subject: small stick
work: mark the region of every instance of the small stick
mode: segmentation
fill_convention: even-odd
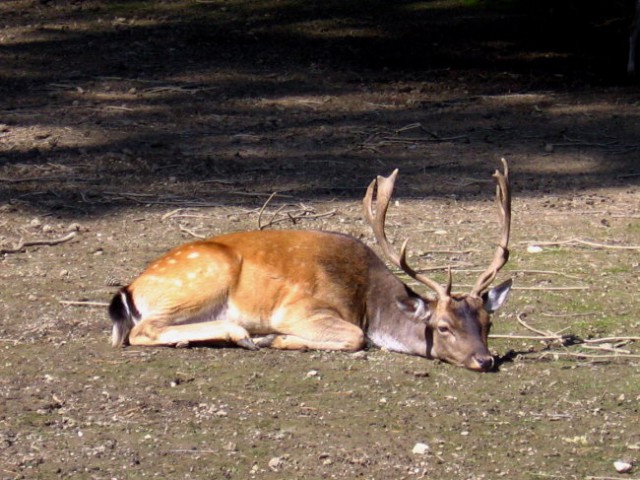
[[[178,225],[178,226],[181,231],[186,233],[196,238],[200,239],[204,239],[207,237],[206,236],[199,234],[181,225]]]
[[[566,352],[546,351],[539,354],[540,357],[543,357],[551,355],[566,356],[582,358],[603,359],[608,359],[631,358],[640,358],[640,355],[618,354],[619,355],[595,354],[588,354],[577,352]]]
[[[508,270],[513,273],[532,274],[553,275],[557,275],[573,279],[580,279],[580,277],[572,275],[557,271],[549,270]]]
[[[536,336],[521,335],[501,334],[490,334],[488,338],[497,339],[511,339],[526,340],[530,340],[551,341],[558,340],[559,337],[555,335],[551,336],[536,335]]]
[[[263,204],[258,214],[258,229],[262,231],[264,227],[265,228],[265,226],[263,226],[261,222],[264,211],[271,200],[277,195],[277,191],[274,191]]]
[[[215,450],[198,450],[180,449],[176,449],[174,450],[169,450],[165,451],[168,453],[185,454],[208,454],[219,453],[219,451]],[[201,3],[203,2],[198,2]]]
[[[89,301],[81,301],[63,300],[59,300],[59,303],[63,305],[77,306],[98,307],[105,307],[109,306],[109,303],[105,302]]]
[[[620,477],[606,477],[592,476],[588,476],[587,475],[586,480],[640,480],[640,478],[636,478]],[[566,477],[561,477],[564,478]]]
[[[584,290],[588,290],[592,287],[586,286],[577,286],[555,287],[519,287],[517,286],[512,288],[515,290],[528,291],[565,291]]]
[[[529,330],[541,336],[547,337],[548,336],[553,336],[555,340],[560,340],[563,338],[550,332],[545,332],[534,328],[527,324],[523,319],[524,315],[523,313],[518,313],[516,317],[518,322],[524,327]]]
[[[575,313],[571,314],[567,313],[559,313],[559,314],[543,312],[539,313],[543,316],[554,318],[580,317],[585,316],[590,316],[595,315],[600,313],[602,312],[598,312],[594,311],[595,312]]]
[[[584,343],[590,344],[603,343],[623,341],[640,341],[640,337],[628,336],[621,337],[607,337],[595,339],[588,339],[584,340]]]
[[[175,209],[170,211],[162,216],[161,219],[163,221],[184,210],[186,210],[183,208],[177,208]]]
[[[588,290],[592,287],[586,286],[576,286],[554,287],[530,287],[514,286],[511,290],[528,291],[565,291],[584,290]],[[458,288],[472,288],[472,285],[460,284],[462,285],[458,285]]]
[[[636,250],[640,249],[640,246],[630,245],[612,245],[604,244],[576,238],[560,241],[545,241],[539,242],[531,241],[527,241],[519,242],[526,244],[540,246],[557,246],[577,243],[582,245],[589,246],[595,248],[611,249],[626,250]]]
[[[627,350],[622,350],[621,348],[614,346],[608,346],[588,345],[583,345],[582,348],[593,350],[612,352],[616,352],[618,353],[627,355],[632,353],[631,351]]]
[[[0,248],[0,254],[11,253],[16,253],[27,247],[33,246],[46,245],[51,246],[66,242],[70,240],[76,236],[77,232],[71,232],[65,236],[55,239],[48,240],[44,239],[39,240],[25,241],[21,238],[16,246],[11,248]]]

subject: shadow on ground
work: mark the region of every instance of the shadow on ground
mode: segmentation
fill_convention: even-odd
[[[399,166],[408,185],[401,196],[477,195],[479,190],[472,180],[486,178],[500,156],[508,155],[518,172],[519,191],[524,195],[557,189],[568,190],[631,184],[637,180],[638,90],[624,77],[627,19],[625,9],[611,8],[606,14],[572,17],[560,8],[506,8],[502,2],[306,2],[119,2],[13,1],[1,6],[5,27],[0,45],[1,147],[0,154],[1,202],[52,213],[104,213],[115,207],[165,196],[238,204],[239,193],[266,195],[275,190],[302,198],[330,196],[360,197],[371,177]]]

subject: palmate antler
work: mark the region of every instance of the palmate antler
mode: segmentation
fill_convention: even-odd
[[[417,272],[407,264],[406,255],[407,240],[403,243],[399,255],[388,240],[385,233],[385,218],[398,172],[397,168],[389,177],[379,176],[370,183],[363,201],[365,217],[372,228],[376,239],[386,257],[391,263],[400,268],[412,278],[432,289],[441,300],[450,297],[452,281],[450,267],[448,274],[448,281],[445,287],[423,274]],[[496,171],[493,176],[497,183],[497,199],[502,227],[502,234],[491,265],[480,275],[471,292],[470,296],[480,296],[495,278],[499,270],[506,264],[509,255],[508,246],[510,231],[511,207],[511,198],[508,179],[508,165],[505,159],[502,159],[504,173]],[[373,196],[377,186],[375,215],[373,209]]]

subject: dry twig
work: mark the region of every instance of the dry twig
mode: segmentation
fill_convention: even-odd
[[[575,238],[571,238],[571,239],[559,241],[543,241],[539,242],[533,241],[527,241],[519,242],[534,246],[555,246],[577,244],[591,247],[599,249],[633,250],[639,250],[640,246],[628,245],[611,245]]]
[[[88,301],[81,301],[63,300],[59,300],[59,303],[63,305],[76,306],[81,306],[101,308],[106,307],[110,304],[106,302]]]
[[[539,354],[537,358],[544,358],[550,356],[563,356],[587,359],[605,360],[623,358],[640,358],[640,355],[632,353],[632,351],[620,348],[633,342],[640,341],[640,337],[633,336],[610,337],[590,339],[583,339],[575,335],[569,334],[562,334],[566,329],[556,332],[547,331],[539,329],[533,327],[524,320],[526,314],[520,313],[516,316],[518,323],[531,332],[535,333],[535,335],[519,335],[515,334],[501,335],[490,335],[491,338],[502,339],[513,339],[538,340],[547,343],[547,350],[540,352],[531,352]],[[580,346],[589,350],[606,352],[608,353],[586,353],[578,351],[569,351],[568,347]],[[556,343],[565,350],[561,351],[549,349],[549,343]]]
[[[203,235],[197,233],[182,225],[178,225],[180,231],[184,232],[196,238],[201,239],[205,239],[206,237],[207,236]]]
[[[262,206],[258,214],[258,229],[261,230],[267,226],[263,226],[261,222],[262,216],[267,206],[270,202],[277,194],[278,193],[274,191],[267,199]]]
[[[44,239],[33,240],[29,241],[25,241],[21,238],[15,246],[6,248],[0,248],[0,255],[7,253],[16,253],[22,251],[24,248],[32,246],[46,245],[51,246],[66,242],[72,239],[76,236],[77,232],[70,232],[70,233],[62,237],[50,240]]]

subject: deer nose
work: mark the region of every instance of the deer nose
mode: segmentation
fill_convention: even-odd
[[[473,359],[477,366],[478,370],[487,371],[492,369],[494,365],[494,358],[490,355],[473,355]]]

